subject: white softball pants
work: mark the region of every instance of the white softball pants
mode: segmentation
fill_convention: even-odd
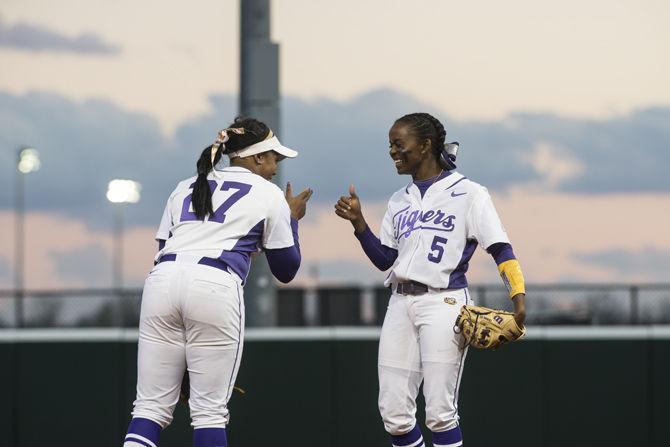
[[[190,411],[193,428],[224,428],[229,420],[227,404],[232,392],[242,355],[244,331],[244,306],[242,289],[239,278],[226,272],[208,266],[170,262],[165,262],[157,265],[147,278],[143,291],[139,329],[137,397],[134,403],[133,416],[153,420],[164,428],[171,423],[174,408],[178,401],[183,373],[188,370],[190,381]]]
[[[421,382],[426,403],[426,425],[432,432],[442,432],[458,426],[458,391],[467,350],[462,348],[462,337],[454,332],[453,328],[461,307],[469,301],[468,289],[448,290],[450,291],[431,292],[417,296],[393,294],[390,299],[381,333],[378,362],[379,388],[379,408],[386,431],[392,435],[401,435],[410,431],[416,424],[416,400]]]

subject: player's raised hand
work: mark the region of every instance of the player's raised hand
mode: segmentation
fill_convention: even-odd
[[[286,186],[285,197],[291,211],[291,215],[294,219],[299,220],[305,216],[307,203],[313,194],[313,189],[307,188],[300,193],[296,196],[293,195],[292,187],[289,181]]]
[[[362,213],[360,199],[356,193],[354,185],[350,185],[349,190],[349,196],[342,196],[335,205],[335,213],[342,218],[351,221],[356,233],[361,233],[366,230],[367,225]]]

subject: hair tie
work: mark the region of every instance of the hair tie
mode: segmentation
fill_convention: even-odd
[[[214,167],[214,163],[218,150],[223,146],[225,149],[225,143],[229,141],[229,137],[228,132],[231,131],[236,134],[243,135],[245,132],[244,128],[228,128],[219,131],[215,140],[211,147],[211,163]]]
[[[453,142],[451,143],[445,143],[444,148],[441,152],[440,157],[443,164],[447,170],[452,170],[457,168],[455,163],[459,147],[459,142]]]

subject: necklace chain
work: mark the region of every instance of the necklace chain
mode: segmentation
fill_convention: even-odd
[[[441,169],[441,171],[434,179],[430,186],[432,186],[437,180],[438,179],[440,178],[444,171],[444,169]]]

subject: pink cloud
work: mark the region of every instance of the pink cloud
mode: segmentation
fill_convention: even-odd
[[[29,289],[41,289],[83,287],[86,282],[62,278],[57,272],[57,266],[53,254],[64,253],[93,245],[102,247],[103,251],[100,255],[100,261],[109,267],[110,274],[109,281],[95,285],[99,287],[111,287],[111,265],[113,240],[111,233],[100,230],[91,230],[84,222],[50,213],[34,212],[26,214],[25,225],[25,287]],[[153,237],[155,230],[141,227],[128,230],[124,237],[124,260],[123,271],[128,285],[138,285],[150,268],[156,246]],[[7,260],[10,267],[14,269],[14,214],[9,212],[0,212],[0,225],[4,230],[1,236],[0,255]],[[13,288],[13,271],[8,278],[4,278],[0,284],[1,288]]]
[[[494,202],[505,225],[529,283],[543,283],[560,281],[621,282],[634,281],[648,282],[668,280],[643,272],[621,273],[609,267],[588,262],[581,256],[611,250],[639,252],[647,247],[670,251],[670,239],[666,229],[670,223],[670,194],[628,194],[584,195],[541,192],[521,188],[493,195]],[[26,217],[26,286],[31,289],[83,287],[85,282],[59,276],[54,253],[64,253],[93,246],[101,246],[100,261],[110,268],[109,281],[104,281],[97,287],[110,287],[111,279],[112,236],[108,231],[90,229],[84,222],[48,213],[29,213]],[[364,255],[349,223],[337,217],[330,206],[311,206],[300,227],[303,267],[297,278],[297,284],[308,283],[315,266],[321,266],[319,274],[323,282],[331,281],[327,266],[338,265],[347,267],[337,280],[352,283],[380,283],[386,275],[374,268]],[[126,230],[124,240],[124,276],[127,285],[140,286],[151,266],[156,247],[154,239],[155,228],[150,227],[137,227]],[[471,283],[498,283],[497,271],[492,259],[482,250],[478,250],[472,261],[468,277]],[[0,255],[11,268],[13,264],[14,226],[13,213],[0,211]],[[386,204],[379,203],[364,203],[364,212],[371,227],[377,235]],[[12,271],[0,279],[0,288],[12,288]]]

